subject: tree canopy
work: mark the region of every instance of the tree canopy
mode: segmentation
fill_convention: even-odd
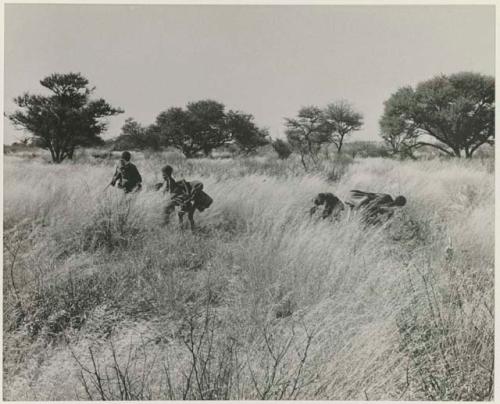
[[[34,139],[34,144],[50,151],[53,161],[57,164],[67,158],[72,158],[75,148],[82,146],[86,147],[103,144],[103,140],[100,136],[107,126],[101,119],[124,112],[120,109],[111,107],[104,99],[91,100],[90,96],[95,88],[90,88],[88,80],[79,73],[59,74],[55,73],[41,80],[40,84],[49,90],[52,94],[48,96],[24,94],[13,100],[21,108],[8,116],[16,127],[27,131]]]
[[[293,151],[298,152],[301,157],[301,162],[307,171],[307,166],[305,158],[308,155],[313,161],[317,161],[317,155],[323,144],[328,143],[330,139],[327,126],[326,127],[322,109],[315,106],[307,106],[300,109],[296,118],[285,118],[285,132],[288,141]]]
[[[247,153],[253,151],[258,147],[268,143],[266,131],[257,127],[253,120],[253,116],[237,111],[231,111],[225,112],[225,105],[211,99],[188,103],[185,109],[178,107],[173,107],[159,114],[151,130],[158,135],[163,145],[174,147],[182,151],[186,157],[192,157],[199,153],[209,154],[215,148],[232,143],[236,144],[242,152]]]
[[[363,118],[361,114],[355,111],[353,106],[348,102],[344,100],[328,104],[323,113],[323,117],[326,124],[327,130],[330,134],[330,140],[336,147],[338,152],[340,153],[346,136],[350,134],[351,132],[361,130],[363,123]]]
[[[291,147],[288,142],[285,141],[281,139],[277,139],[272,142],[272,146],[275,151],[278,155],[279,158],[283,160],[288,158],[292,153],[292,151]]]
[[[127,118],[123,126],[122,126],[120,135],[112,142],[115,149],[120,150],[137,149],[135,150],[149,149],[156,150],[160,148],[159,138],[154,132],[151,127],[141,125],[132,118]]]
[[[401,88],[388,99],[385,103],[384,113],[380,121],[381,135],[387,144],[396,152],[412,155],[413,151],[424,146],[432,147],[449,156],[470,158],[481,145],[487,144],[494,145],[495,82],[493,77],[469,72],[463,72],[448,76],[440,75],[417,85],[415,89],[409,86]]]
[[[259,147],[267,145],[270,141],[268,131],[265,129],[259,128],[253,121],[254,119],[252,115],[233,111],[229,111],[226,115],[226,127],[229,133],[229,136],[243,153],[248,154],[255,151]]]

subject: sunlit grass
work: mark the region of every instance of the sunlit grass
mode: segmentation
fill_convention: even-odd
[[[10,251],[4,251],[4,358],[4,399],[63,399],[88,398],[78,378],[78,367],[74,356],[89,364],[88,344],[100,351],[101,367],[113,365],[109,340],[114,341],[119,361],[126,361],[130,346],[148,353],[143,365],[152,372],[146,383],[152,399],[181,398],[181,370],[190,368],[182,336],[190,316],[208,311],[215,318],[213,347],[228,364],[226,341],[237,341],[241,369],[229,398],[280,398],[281,381],[291,383],[282,398],[287,398],[296,379],[299,387],[289,398],[314,399],[459,399],[480,400],[491,398],[494,322],[490,313],[493,309],[494,228],[494,179],[489,166],[476,161],[439,161],[401,162],[382,159],[324,162],[318,170],[306,175],[297,161],[281,161],[267,157],[232,160],[187,160],[173,153],[134,156],[144,180],[144,191],[128,198],[108,185],[114,161],[84,156],[77,162],[58,165],[7,156],[4,166],[4,240]],[[354,217],[343,217],[339,222],[317,221],[307,215],[313,197],[320,192],[332,192],[342,199],[354,188],[407,196],[408,203],[385,228],[362,229]],[[215,202],[209,210],[195,215],[198,231],[180,230],[174,219],[171,226],[161,227],[165,196],[152,190],[165,163],[174,165],[174,178],[199,179]],[[280,364],[281,379],[272,382],[265,370],[271,357],[262,337],[272,335],[276,349],[294,334],[294,343]],[[314,334],[303,368],[300,364],[308,332]],[[164,384],[166,362],[170,367],[174,393]],[[19,300],[24,317],[16,321]],[[30,364],[28,357],[39,357],[40,364]],[[136,368],[134,376],[139,380],[143,369]],[[198,390],[188,397],[201,398]],[[332,169],[339,173],[332,183]],[[262,394],[270,384],[268,396]]]

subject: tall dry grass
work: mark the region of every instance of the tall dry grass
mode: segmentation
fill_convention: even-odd
[[[186,160],[173,153],[137,156],[137,164],[145,180],[144,192],[125,198],[117,189],[104,189],[112,174],[112,161],[83,154],[76,163],[53,165],[6,156],[4,170],[4,399],[221,399],[395,399],[484,400],[493,398],[493,358],[494,180],[491,167],[478,161],[448,161],[402,162],[380,159],[326,161],[312,174],[305,175],[297,161],[280,161],[264,157],[235,160]],[[306,214],[315,193],[329,191],[344,199],[355,188],[405,195],[409,202],[388,225],[382,228],[363,229],[354,216],[335,222],[311,220]],[[176,168],[175,178],[201,179],[215,204],[195,218],[200,228],[195,232],[160,226],[164,197],[151,189],[160,178],[160,167],[168,162]]]

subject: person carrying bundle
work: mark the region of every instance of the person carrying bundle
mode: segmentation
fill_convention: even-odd
[[[210,207],[213,201],[211,197],[203,191],[203,184],[199,181],[193,181],[189,182],[185,180],[177,181],[172,177],[173,168],[168,165],[162,168],[162,174],[164,182],[156,184],[156,190],[163,188],[163,194],[169,194],[169,200],[164,209],[164,224],[169,224],[171,214],[175,211],[176,207],[180,207],[178,215],[180,224],[182,225],[184,215],[187,213],[192,231],[194,228],[194,213],[196,209],[201,212]]]

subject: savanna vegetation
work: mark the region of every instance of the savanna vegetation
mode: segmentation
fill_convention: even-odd
[[[485,400],[493,398],[493,375],[494,185],[492,160],[402,161],[377,158],[323,160],[315,172],[305,175],[298,155],[282,161],[273,155],[233,159],[187,159],[179,153],[133,154],[146,183],[143,191],[128,198],[115,188],[104,190],[103,178],[111,176],[114,158],[81,151],[72,162],[49,166],[39,158],[4,157],[4,399],[282,399],[422,399]],[[343,199],[351,188],[378,189],[407,196],[409,203],[389,225],[363,231],[355,217],[333,222],[311,220],[307,214],[312,194],[330,189]],[[202,180],[215,202],[212,208],[198,215],[198,232],[160,227],[163,196],[151,189],[160,176],[159,168],[167,162],[175,166],[179,177]]]
[[[122,111],[89,99],[91,91],[82,75],[56,75],[43,81],[56,94],[46,98],[25,95],[10,120],[30,131],[34,140],[7,147],[4,154],[3,391],[5,400],[309,399],[342,400],[492,400],[494,385],[494,161],[491,150],[494,102],[490,95],[490,79],[473,73],[438,78],[394,93],[386,103],[380,129],[384,142],[348,142],[363,125],[363,116],[347,100],[303,108],[284,122],[286,139],[271,139],[250,114],[231,110],[213,100],[200,100],[160,112],[154,123],[144,126],[131,118],[126,121],[120,136],[102,147],[90,149],[106,126],[98,118]],[[345,200],[352,188],[406,196],[408,203],[385,225],[365,227],[351,211],[335,222],[308,216],[312,198],[320,192],[331,192]],[[197,229],[193,232],[176,225],[161,226],[165,195],[154,190],[164,164],[174,166],[176,179],[201,180],[214,202],[208,210],[196,214]],[[133,149],[133,159],[143,178],[143,191],[125,196],[120,189],[107,187],[122,149]],[[88,121],[70,111],[73,98]]]

